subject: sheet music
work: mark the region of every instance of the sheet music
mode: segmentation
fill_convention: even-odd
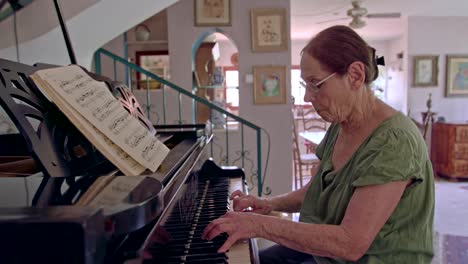
[[[116,205],[122,202],[129,194],[133,189],[137,187],[139,183],[145,179],[144,175],[139,177],[115,177],[112,182],[107,185],[89,204],[90,205],[100,207],[108,207]]]
[[[98,150],[126,175],[131,176],[140,175],[146,168],[141,165],[132,158],[119,147],[111,142],[106,136],[93,126],[77,112],[73,110],[71,106],[55,93],[53,89],[34,76],[31,76],[34,81],[38,84],[42,84],[41,88],[44,93],[47,93],[50,98],[55,102],[58,107],[72,122],[88,139],[89,141],[93,143]]]
[[[123,151],[139,163],[154,172],[159,166],[169,151],[167,147],[158,140],[135,118],[126,111],[108,89],[105,83],[94,80],[85,72],[79,67],[75,65],[42,70],[34,73],[50,85],[60,97],[64,99],[75,111],[79,113],[97,129],[110,139],[114,144],[120,147]],[[119,153],[120,156],[125,154]]]

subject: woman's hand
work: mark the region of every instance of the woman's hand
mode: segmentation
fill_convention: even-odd
[[[225,252],[237,241],[239,240],[251,238],[258,237],[261,230],[261,221],[255,220],[256,218],[261,217],[255,214],[242,212],[232,212],[228,212],[221,217],[212,221],[205,229],[201,237],[202,239],[211,240],[222,233],[226,233],[228,237],[224,244],[218,249],[218,253]]]
[[[230,199],[233,200],[233,210],[237,212],[242,212],[247,211],[260,214],[269,214],[272,210],[272,205],[270,201],[266,199],[262,199],[254,196],[249,195],[245,195],[242,191],[236,190],[231,194]]]

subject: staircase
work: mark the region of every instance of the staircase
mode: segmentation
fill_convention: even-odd
[[[217,128],[213,129],[214,135],[213,139],[210,143],[211,155],[217,163],[226,166],[231,165],[235,165],[244,169],[251,192],[255,187],[258,196],[271,194],[271,190],[267,187],[264,191],[262,176],[262,158],[261,154],[262,144],[262,129],[256,125],[240,117],[233,114],[201,97],[196,96],[195,94],[172,83],[102,48],[97,50],[94,56],[94,66],[96,74],[101,74],[102,68],[102,59],[108,59],[112,60],[114,71],[113,75],[107,77],[117,76],[117,67],[124,66],[128,76],[134,72],[142,74],[147,76],[146,82],[150,82],[154,80],[164,85],[160,92],[160,96],[153,101],[150,97],[150,91],[146,89],[146,97],[144,101],[140,102],[151,121],[154,114],[158,117],[155,125],[165,125],[173,123],[179,124],[190,123],[195,123],[197,114],[196,103],[201,103],[209,108],[211,115],[208,124],[211,127],[213,113],[217,112],[224,116],[228,125],[228,118],[237,122],[237,130],[232,130],[226,125],[221,129]],[[189,107],[182,107],[188,98],[192,103],[191,122],[184,119],[187,114],[182,112]],[[245,143],[248,136],[254,137],[256,149],[246,148]],[[167,113],[168,105],[176,105],[177,113]],[[240,132],[240,139],[234,140],[231,134]],[[252,158],[249,153],[256,153],[256,158]],[[127,86],[132,88],[127,77]],[[167,95],[172,92],[176,94],[176,96]],[[177,118],[169,118],[169,114]],[[151,103],[157,101],[156,105]],[[158,109],[155,105],[161,106]]]
[[[137,5],[135,1],[121,0],[58,0],[63,10],[63,15],[66,22],[73,47],[79,64],[87,68],[91,67],[93,53],[110,40],[178,1],[179,0],[139,0]],[[19,54],[20,63],[33,64],[39,62],[46,62],[50,64],[65,65],[70,63],[68,55],[55,11],[53,0],[35,0],[17,12],[16,19],[18,49],[16,47],[14,33],[15,22],[12,14],[0,22],[0,57],[11,60],[17,60],[17,49]],[[42,52],[37,52],[38,48]]]

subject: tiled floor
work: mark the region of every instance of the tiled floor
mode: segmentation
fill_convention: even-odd
[[[444,234],[448,234],[468,236],[468,182],[450,182],[443,180],[439,180],[436,183],[435,191],[436,190],[435,222],[435,230]]]

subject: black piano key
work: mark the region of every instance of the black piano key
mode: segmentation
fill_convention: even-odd
[[[217,242],[205,243],[200,243],[192,244],[194,243],[182,244],[170,244],[164,247],[164,250],[167,251],[172,252],[176,252],[187,251],[187,253],[211,253],[216,252],[219,248],[223,244],[221,240]]]
[[[162,263],[227,263],[227,258],[225,254],[223,253],[214,253],[212,254],[199,254],[189,255],[175,256],[164,258],[164,262]],[[200,262],[200,261],[204,261],[205,262]],[[215,262],[210,262],[213,261]]]
[[[227,259],[227,257],[225,253],[210,253],[208,254],[193,254],[186,256],[186,260],[189,261],[199,260],[201,259],[218,258]]]
[[[228,263],[228,261],[226,258],[220,257],[212,258],[214,257],[206,257],[208,258],[190,259],[185,261],[184,264],[223,264]]]

